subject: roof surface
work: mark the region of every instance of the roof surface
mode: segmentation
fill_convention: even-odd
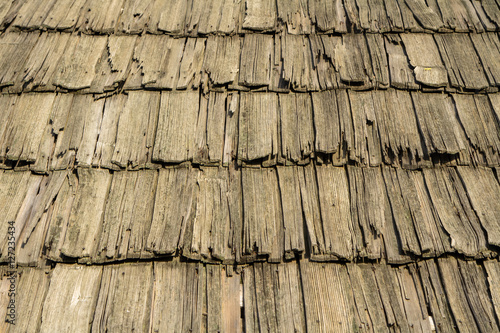
[[[0,0],[0,318],[0,332],[500,332],[500,0],[475,0],[171,0]],[[15,291],[15,326],[12,321],[12,287]]]

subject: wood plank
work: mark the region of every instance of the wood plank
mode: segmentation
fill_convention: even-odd
[[[354,315],[354,300],[351,292],[352,288],[345,265],[333,264],[325,265],[304,260],[300,262],[300,271],[302,280],[306,323],[307,332],[351,332],[354,328],[358,328]]]
[[[165,32],[171,34],[178,35],[184,32],[187,5],[187,1],[154,1],[150,14],[151,16],[147,28],[148,32],[155,34]]]
[[[339,44],[336,53],[336,59],[339,69],[341,80],[350,85],[369,85],[372,72],[372,68],[365,38],[363,34],[349,34],[342,36],[342,44]]]
[[[243,39],[238,36],[227,37],[213,36],[209,36],[206,45],[204,62],[202,69],[207,74],[206,84],[210,83],[216,85],[223,85],[228,83],[237,82],[240,60],[240,52]]]
[[[130,36],[109,36],[107,43],[106,48],[96,66],[95,75],[90,87],[90,91],[96,93],[101,93],[107,91],[111,91],[116,89],[123,85],[128,75],[129,71],[135,44],[136,44],[136,37]]]
[[[465,139],[463,131],[457,120],[455,108],[449,96],[437,94],[425,94],[416,92],[411,94],[414,103],[418,124],[423,137],[423,140],[429,152],[433,152],[451,154],[456,154],[460,151],[465,150]]]
[[[117,32],[121,32],[127,34],[139,34],[145,30],[149,22],[150,15],[154,5],[155,0],[137,1],[129,0],[125,0],[121,8],[121,13],[118,20],[116,30]]]
[[[196,196],[195,188],[196,172],[187,168],[180,168],[178,169],[161,169],[158,178],[158,186],[156,192],[153,219],[151,223],[151,227],[146,245],[146,250],[158,254],[167,254],[171,255],[175,253],[183,237],[184,231],[187,225],[191,225],[194,218],[195,208],[193,200]]]
[[[286,24],[288,34],[310,34],[312,31],[312,24],[311,19],[308,12],[308,0],[278,0],[276,5],[277,9],[277,16],[279,20]]]
[[[500,41],[497,34],[493,33],[486,33],[484,34],[471,34],[470,36],[473,43],[475,49],[481,61],[482,67],[483,67],[489,82],[491,86],[500,86]]]
[[[92,322],[92,331],[99,332],[104,332],[112,330],[129,331],[147,331],[150,325],[152,292],[153,282],[153,268],[151,263],[129,263],[111,266],[104,266],[102,274],[102,280],[99,292],[99,297],[95,309],[95,313]]]
[[[284,231],[284,245],[285,255],[294,258],[296,253],[302,253],[305,249],[304,231],[303,229],[304,225],[303,214],[301,204],[301,198],[299,178],[300,169],[296,167],[277,167],[279,186],[281,197],[281,201],[283,213]]]
[[[151,165],[151,157],[154,143],[151,138],[154,138],[158,120],[158,114],[160,106],[160,93],[154,92],[134,92],[129,92],[127,101],[119,117],[116,133],[116,141],[111,162],[122,168],[143,168]]]
[[[352,223],[350,211],[349,192],[347,176],[344,168],[325,166],[320,166],[316,168],[318,184],[320,206],[321,208],[321,215],[325,240],[325,253],[337,256],[341,258],[350,259],[353,257]]]
[[[90,170],[79,168],[77,172],[78,178],[78,189],[69,219],[67,232],[66,233],[64,243],[61,249],[61,253],[66,256],[76,258],[90,257],[94,255],[96,249],[102,226],[102,220],[104,212],[104,204],[109,190],[109,186],[111,182],[111,174],[106,170]]]
[[[198,118],[199,106],[199,93],[195,91],[187,91],[189,92],[176,93],[162,92],[160,106],[158,122],[154,143],[152,159],[155,161],[167,163],[177,163],[189,160],[193,156],[195,147],[194,143],[195,133],[197,126],[197,119],[200,121],[207,121]]]
[[[347,32],[346,12],[345,11],[343,2],[339,0],[332,2],[327,2],[319,0],[308,0],[308,7],[309,15],[312,21],[320,31],[325,32],[338,32],[343,33]]]
[[[413,71],[409,66],[408,59],[404,51],[401,39],[398,35],[386,35],[385,42],[385,47],[387,51],[390,79],[390,83],[392,87],[400,89],[418,89],[419,87],[415,80],[415,75]]]
[[[19,87],[20,90],[28,91],[33,89],[40,90],[47,90],[51,91],[55,90],[55,86],[52,85],[52,77],[65,50],[66,46],[70,40],[77,37],[70,34],[48,33],[42,33],[24,65],[24,69],[20,72],[15,84],[16,86],[23,84],[23,87]]]
[[[84,113],[83,118],[83,122],[81,130],[81,138],[80,142],[71,140],[76,144],[76,162],[79,166],[86,167],[90,167],[92,164],[92,159],[94,154],[97,141],[101,128],[102,118],[103,114],[104,100],[102,99],[95,101],[91,95],[81,95],[74,98],[73,105],[78,105],[77,111]]]
[[[42,319],[42,323],[40,328],[40,332],[47,332],[71,330],[73,332],[87,332],[90,330],[92,321],[101,283],[102,267],[58,264],[52,274],[49,289],[43,306]],[[61,308],[74,319],[69,321],[61,316]],[[76,295],[75,290],[80,291]]]
[[[239,131],[238,127],[239,119],[239,93],[231,93],[227,95],[226,104],[226,116],[225,123],[224,140],[223,155],[222,160],[224,165],[227,165],[237,158],[238,146]]]
[[[279,99],[281,150],[281,155],[287,160],[298,162],[308,158],[313,152],[314,139],[314,135],[312,113],[312,105],[310,97],[305,94],[294,94],[284,95],[280,94]]]
[[[245,254],[251,254],[255,253],[265,255],[269,255],[269,261],[280,261],[283,254],[283,217],[279,192],[277,175],[274,169],[264,169],[242,168],[242,182],[243,208],[244,212],[243,217],[243,248]]]
[[[448,74],[442,61],[440,53],[433,37],[429,34],[401,34],[400,36],[403,42],[405,51],[408,56],[409,64],[413,67],[416,81],[425,85],[432,87],[440,87],[448,85]],[[418,52],[423,49],[427,52]]]
[[[44,247],[43,255],[48,259],[55,261],[62,261],[61,249],[63,245],[68,227],[68,224],[73,204],[77,191],[77,183],[76,174],[70,172],[64,180],[56,198],[48,209],[49,215],[47,224],[48,224],[43,247]]]
[[[450,83],[452,87],[479,90],[487,88],[489,84],[482,65],[469,36],[465,34],[445,34],[441,35],[436,35],[435,39],[448,72]]]
[[[384,178],[385,186],[390,203],[390,207],[394,221],[398,234],[399,241],[401,242],[401,246],[404,253],[412,253],[417,255],[421,255],[423,249],[422,248],[413,222],[411,217],[411,213],[405,203],[401,191],[402,186],[397,178],[396,170],[387,167],[382,169]]]
[[[466,189],[468,197],[481,223],[482,227],[486,230],[488,242],[490,245],[500,246],[500,225],[496,222],[500,217],[500,186],[491,170],[482,168],[474,169],[470,167],[458,167],[457,169]]]
[[[436,170],[424,169],[423,172],[425,183],[434,207],[441,223],[446,231],[450,236],[451,247],[455,249],[459,252],[472,257],[480,254],[486,247],[486,241],[484,233],[478,224],[477,217],[469,215],[465,212],[461,202],[445,170],[437,169]]]
[[[278,98],[276,94],[268,93],[241,93],[240,98],[238,139],[238,160],[247,161],[274,157],[278,152],[278,137],[277,132],[278,128],[277,119]]]
[[[25,2],[24,3],[17,13],[16,17],[12,23],[15,27],[23,29],[39,29],[43,21],[54,4],[56,0],[50,0],[49,2],[45,3],[39,0]]]
[[[207,274],[204,267],[194,263],[189,263],[175,261],[171,262],[154,262],[154,274],[152,304],[151,329],[156,332],[169,332],[186,331],[199,332],[203,324],[202,305],[203,307],[203,297],[207,290],[206,285]],[[165,318],[165,313],[170,313],[173,315]]]
[[[470,1],[460,1],[454,0],[445,2],[441,0],[437,0],[437,3],[442,16],[444,25],[458,32],[470,32],[468,31],[484,32],[484,29],[475,10]]]
[[[275,27],[276,23],[276,13],[277,15],[276,3],[275,1],[267,0],[250,1],[246,0],[245,3],[245,13],[242,28],[247,29],[261,31],[271,30]]]
[[[281,48],[283,63],[282,76],[284,81],[288,83],[292,89],[297,91],[320,90],[318,79],[318,75],[315,70],[311,52],[309,40],[304,36],[298,36],[286,34],[281,38]]]
[[[375,115],[375,107],[372,92],[349,92],[349,97],[351,108],[355,143],[353,153],[349,157],[360,164],[364,165],[377,166],[381,164],[382,160],[381,154],[380,139],[378,129],[377,119]]]
[[[69,30],[73,28],[76,24],[86,1],[87,0],[63,1],[56,1],[46,17],[41,26],[42,28],[46,28],[50,30]]]
[[[179,71],[179,79],[177,85],[177,89],[179,90],[191,88],[195,89],[199,87],[202,75],[202,68],[206,43],[206,38],[188,38],[185,47]]]
[[[103,218],[102,231],[99,237],[96,253],[97,260],[104,260],[108,259],[119,260],[123,260],[129,258],[140,258],[143,254],[148,236],[153,214],[154,201],[157,183],[158,172],[150,170],[144,170],[136,172],[118,172],[114,174],[106,204]]]
[[[366,40],[368,45],[368,49],[370,56],[373,73],[370,73],[374,86],[381,88],[389,88],[390,80],[388,68],[387,52],[385,48],[383,35],[375,34],[366,34]]]
[[[113,0],[109,3],[104,3],[98,0],[88,0],[85,5],[79,20],[77,24],[77,28],[85,33],[93,34],[91,33],[109,34],[114,32],[117,25],[119,16],[122,12],[121,9],[124,8],[124,0]]]
[[[48,122],[55,96],[54,94],[25,94],[20,97],[16,106],[12,109],[10,118],[2,137],[2,142],[0,146],[0,153],[5,158],[14,161],[18,161],[35,162],[45,126]]]
[[[336,95],[333,91],[324,91],[311,94],[312,98],[313,111],[314,115],[315,141],[314,149],[316,153],[322,153],[329,154],[337,152],[341,146],[341,133],[339,116]]]
[[[70,90],[78,90],[90,87],[94,77],[98,61],[101,57],[106,46],[107,37],[101,36],[92,36],[82,35],[77,38],[71,38],[67,46],[67,50],[61,58],[53,76],[53,84],[62,88]]]
[[[273,35],[257,34],[246,34],[243,43],[241,53],[239,75],[239,84],[245,86],[266,86],[270,85],[271,64],[272,54],[274,50]]]
[[[424,0],[405,0],[406,3],[411,10],[417,21],[425,28],[431,30],[436,31],[443,27],[443,23],[439,14],[434,11],[433,8],[427,5]]]
[[[16,79],[22,71],[29,55],[38,40],[38,35],[36,34],[10,32],[2,35],[0,39],[0,45],[2,45],[0,52],[0,87],[9,86],[14,85]]]
[[[119,94],[105,99],[104,110],[101,123],[101,130],[97,140],[93,157],[92,165],[98,167],[113,169],[118,167],[111,161],[114,153],[116,141],[119,117],[124,109],[128,98],[125,94]],[[154,133],[148,131],[147,143],[148,141],[151,146],[154,139]]]
[[[491,300],[494,306],[495,311],[497,319],[500,318],[500,263],[496,260],[485,260],[483,263],[486,273],[489,289],[491,296]]]

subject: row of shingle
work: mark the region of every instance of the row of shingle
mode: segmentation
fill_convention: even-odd
[[[363,92],[348,90],[290,94],[282,94],[259,92],[211,93],[204,95],[198,91],[166,92],[130,91],[127,95],[121,94],[95,100],[92,95],[39,93],[0,95],[0,157],[3,168],[29,169],[38,173],[75,167],[98,167],[118,170],[127,169],[157,168],[163,165],[187,162],[202,165],[228,165],[233,163],[269,166],[273,165],[308,164],[312,159],[320,163],[338,165],[352,164],[367,166],[391,165],[411,169],[441,165],[474,165],[494,167],[500,165],[500,93],[475,95],[410,92],[391,90]]]
[[[175,38],[155,35],[135,36],[91,36],[78,34],[10,32],[0,36],[0,86],[6,92],[70,90],[98,93],[124,88],[126,90],[149,89],[183,90],[192,88],[241,90],[260,89],[275,91],[313,91],[352,87],[358,89],[381,88],[449,90],[476,90],[497,91],[500,84],[500,41],[497,33],[471,34],[402,34],[398,35],[352,34],[340,36],[322,35],[300,36],[285,34],[247,34],[243,36],[196,38]]]
[[[163,33],[179,36],[193,36],[211,34],[233,34],[254,31],[277,31],[285,29],[291,34],[309,34],[319,32],[329,32],[366,31],[380,33],[409,31],[413,32],[434,31],[478,32],[497,31],[500,25],[500,2],[493,0],[408,0],[404,1],[384,0],[373,2],[362,0],[217,0],[204,1],[184,0],[165,1],[159,0],[114,0],[106,2],[99,0],[4,0],[0,5],[0,30],[12,24],[16,28],[36,30],[80,31],[93,34],[118,34]]]
[[[119,260],[181,255],[194,260],[232,262],[247,262],[261,259],[276,262],[304,255],[319,260],[385,259],[391,263],[409,262],[415,257],[432,257],[455,252],[477,258],[496,256],[500,245],[500,186],[493,170],[467,167],[426,169],[422,171],[408,171],[391,167],[372,168],[318,166],[305,167],[249,168],[169,168],[157,170],[125,171],[111,173],[107,170],[78,168],[77,172],[57,171],[46,176],[34,175],[29,172],[2,172],[1,179],[1,259],[7,261],[8,221],[14,221],[17,234],[17,263],[25,265],[37,264],[40,259],[60,261],[72,258],[85,262],[106,262]]]
[[[381,264],[321,264],[304,261],[276,265],[258,263],[244,267],[209,265],[181,262],[164,262],[94,266],[58,264],[47,271],[26,267],[18,272],[17,285],[15,326],[3,320],[0,326],[1,332],[145,332],[373,332],[494,332],[499,330],[500,308],[499,302],[500,264],[495,259],[479,263],[448,258],[441,258],[397,267]],[[5,266],[0,266],[0,315],[9,319],[8,312],[10,279]]]

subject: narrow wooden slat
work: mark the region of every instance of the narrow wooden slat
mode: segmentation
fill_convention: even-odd
[[[236,159],[238,151],[238,145],[239,133],[238,129],[239,117],[239,93],[231,93],[233,94],[228,94],[226,102],[226,108],[224,138],[223,156],[222,159],[224,165],[227,165],[231,162]]]
[[[275,156],[278,152],[277,119],[278,98],[276,94],[266,93],[241,93],[240,98],[238,141],[238,160],[249,161]]]
[[[308,12],[308,0],[277,0],[277,16],[279,20],[286,24],[288,34],[309,34],[312,30],[312,26],[311,19]]]
[[[283,232],[282,228],[283,224],[283,218],[279,194],[278,181],[276,173],[274,169],[260,169],[244,168],[242,171],[242,183],[244,219],[243,222],[243,249],[246,254],[256,253],[270,256],[268,260],[273,261],[280,260],[283,255]]]
[[[56,1],[43,22],[42,27],[43,28],[62,30],[68,30],[74,27],[76,24],[86,1],[86,0],[65,1],[61,0],[57,1]]]
[[[207,82],[216,85],[221,85],[234,82],[237,82],[240,60],[240,56],[242,41],[243,39],[238,36],[226,37],[221,37],[209,36],[207,41],[203,66],[203,71],[208,75]]]
[[[353,257],[352,223],[350,211],[349,196],[347,178],[344,168],[326,166],[316,167],[322,221],[325,240],[325,254],[329,254],[343,258],[349,259]]]
[[[289,83],[290,87],[297,91],[319,90],[318,74],[315,70],[308,38],[302,36],[286,35],[281,38],[281,48],[283,63],[282,75],[284,80]]]
[[[116,266],[104,266],[102,274],[102,280],[99,292],[99,296],[92,322],[92,332],[105,332],[113,330],[136,331],[143,332],[148,330],[150,325],[152,288],[153,284],[153,268],[151,263],[135,263],[133,264],[123,264]]]
[[[500,226],[497,222],[500,217],[500,188],[499,183],[495,181],[494,174],[488,169],[479,168],[475,169],[468,167],[458,167],[458,171],[467,191],[467,195],[471,202],[475,212],[481,222],[482,227],[486,230],[488,243],[496,246],[500,246]]]
[[[42,318],[42,323],[40,328],[40,332],[47,332],[71,330],[73,332],[87,332],[90,330],[92,321],[101,283],[102,267],[58,264],[54,270],[51,277],[51,281],[43,307]],[[72,319],[70,322],[61,316],[61,311],[65,311]],[[75,295],[75,290],[80,291]]]
[[[177,83],[177,90],[192,88],[195,89],[200,86],[200,82],[202,74],[202,66],[204,58],[204,54],[206,45],[206,39],[202,38],[188,38],[185,47],[179,71],[179,79]]]
[[[307,158],[313,153],[314,137],[312,113],[312,105],[310,97],[305,94],[294,94],[290,95],[279,95],[280,126],[281,142],[281,156],[288,160],[298,162]]]
[[[139,2],[131,0],[125,0],[121,8],[121,12],[122,11],[117,23],[116,31],[122,32],[126,34],[139,34],[145,30],[149,22],[150,15],[154,5],[154,0],[139,1]]]
[[[471,34],[470,36],[472,40],[474,46],[480,59],[490,85],[493,86],[500,86],[500,41],[497,34],[493,33],[486,33],[484,34]]]
[[[419,85],[415,81],[415,76],[413,70],[409,66],[408,59],[404,51],[401,39],[398,35],[387,35],[385,39],[385,47],[387,51],[391,87],[402,89],[418,89]]]
[[[433,8],[427,5],[424,0],[405,0],[406,4],[408,5],[416,19],[424,28],[429,29],[435,31],[439,30],[443,25],[440,15],[434,11]]]
[[[78,138],[74,138],[75,147],[77,151],[76,156],[76,162],[79,166],[86,167],[90,167],[92,164],[92,160],[99,134],[101,130],[101,126],[103,113],[104,100],[102,99],[94,101],[91,95],[82,95],[81,98],[75,98],[72,105],[78,105],[77,111],[85,110],[83,124],[83,128],[81,128],[81,138],[79,143]]]
[[[485,74],[484,69],[479,59],[469,36],[465,34],[444,34],[442,35],[436,35],[435,39],[440,51],[443,60],[446,66],[452,87],[463,88],[475,90],[483,89],[488,87],[489,83]]]
[[[241,52],[239,75],[239,84],[246,86],[263,86],[270,85],[270,81],[272,52],[274,51],[273,36],[261,34],[247,34],[243,40],[243,44]]]
[[[276,24],[276,16],[277,12],[276,7],[276,1],[266,0],[250,1],[246,0],[245,3],[245,14],[242,26],[245,29],[256,30],[260,31],[264,30],[270,30],[274,28]]]
[[[128,75],[130,64],[132,60],[132,56],[136,42],[136,37],[128,36],[110,36],[108,39],[105,51],[102,55],[96,67],[95,76],[90,87],[90,91],[97,93],[114,90],[124,83]]]
[[[170,163],[176,163],[189,160],[193,156],[195,147],[194,143],[195,133],[197,126],[197,120],[202,121],[207,120],[198,118],[199,106],[199,92],[187,91],[189,92],[176,93],[162,92],[160,106],[158,122],[154,143],[152,159],[156,161]]]
[[[111,176],[108,170],[90,170],[78,168],[78,191],[73,203],[63,246],[60,251],[64,255],[75,258],[89,257],[93,256],[97,246],[97,239],[99,239],[104,211],[104,204],[109,190],[109,186],[111,182]]]
[[[176,251],[183,236],[184,231],[187,225],[191,225],[194,218],[194,207],[193,198],[196,194],[194,189],[196,176],[195,172],[187,168],[182,168],[178,169],[161,169],[158,178],[158,186],[156,191],[154,211],[149,234],[146,245],[146,250],[159,254],[174,254]]]
[[[339,45],[336,53],[336,59],[338,63],[341,80],[347,84],[358,85],[368,85],[372,71],[369,55],[365,38],[363,34],[351,34],[342,36],[342,44]]]
[[[24,33],[10,32],[2,35],[0,39],[0,45],[2,45],[0,52],[0,87],[9,86],[14,85],[16,79],[21,73],[29,55],[38,40],[38,37],[36,33]]]
[[[500,318],[500,263],[496,260],[487,260],[482,263],[486,271],[487,278],[489,289],[491,296],[491,300],[493,304],[497,319]]]
[[[119,117],[116,138],[116,142],[114,146],[114,151],[111,162],[123,168],[130,167],[134,168],[138,167],[140,168],[145,167],[151,164],[151,158],[153,147],[153,143],[150,139],[155,137],[159,109],[160,107],[160,93],[152,92],[130,92],[126,103]]]
[[[124,0],[113,0],[109,3],[104,3],[98,0],[88,0],[85,5],[77,25],[80,31],[87,33],[92,33],[109,34],[114,32],[118,22],[119,17],[124,4]]]
[[[60,87],[71,90],[78,90],[90,87],[95,74],[97,63],[106,47],[107,37],[101,36],[89,36],[83,35],[76,38],[71,38],[67,46],[67,50],[61,58],[53,77],[53,84]]]
[[[471,31],[484,32],[484,29],[475,10],[474,9],[470,1],[460,1],[455,0],[447,1],[437,0],[437,3],[442,16],[444,25],[458,32],[466,32]]]
[[[147,28],[148,32],[155,33],[165,32],[177,35],[184,32],[187,5],[187,1],[154,1],[150,19]]]
[[[338,0],[331,2],[327,2],[319,0],[309,0],[308,5],[310,18],[320,31],[328,32],[333,31],[343,33],[347,32],[346,15],[343,2]]]
[[[335,93],[331,91],[312,93],[312,100],[314,117],[315,139],[315,152],[328,154],[337,152],[341,147],[341,132],[338,107]]]
[[[403,42],[406,54],[408,55],[410,65],[414,68],[415,80],[418,82],[431,87],[440,87],[448,85],[448,74],[442,61],[442,59],[434,38],[429,34],[401,34],[400,36]],[[423,49],[427,52],[418,52]]]

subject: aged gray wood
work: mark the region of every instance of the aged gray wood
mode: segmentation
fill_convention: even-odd
[[[92,165],[92,161],[98,137],[101,130],[101,126],[103,113],[104,99],[94,101],[92,95],[82,95],[76,97],[73,102],[73,106],[78,105],[72,112],[79,112],[84,113],[81,131],[81,138],[75,136],[76,141],[71,141],[75,143],[76,153],[76,162],[80,166],[85,167],[89,167]],[[77,142],[79,138],[81,142]]]
[[[117,25],[119,16],[122,11],[124,0],[113,0],[109,3],[104,3],[99,0],[88,0],[83,8],[82,13],[78,22],[77,27],[79,30],[89,34],[94,33],[109,34],[114,32]]]
[[[487,279],[491,296],[491,300],[494,306],[495,311],[497,318],[500,318],[500,265],[498,260],[487,260],[482,263],[486,271]]]
[[[185,21],[187,6],[187,1],[154,1],[150,14],[150,19],[147,28],[148,32],[155,33],[165,32],[177,35],[184,32]]]
[[[26,33],[10,32],[8,33],[4,33],[0,38],[0,45],[3,45],[0,49],[0,87],[9,86],[14,85],[16,79],[22,71],[24,66],[23,66],[37,41],[38,37],[36,33]]]
[[[258,159],[271,158],[278,153],[278,95],[271,93],[240,93],[240,99],[238,141],[238,160],[249,161]]]
[[[318,186],[319,199],[321,210],[321,215],[325,240],[325,253],[337,256],[341,258],[351,259],[353,255],[352,222],[350,211],[349,191],[346,172],[344,168],[327,166],[316,166]]]
[[[114,153],[117,136],[118,124],[119,118],[125,107],[128,97],[122,93],[106,99],[104,106],[104,112],[101,123],[101,129],[96,144],[92,165],[98,167],[113,169],[117,168],[117,165],[111,163],[112,158]],[[149,130],[147,140],[151,145],[155,137]]]
[[[315,152],[329,154],[337,152],[341,147],[342,134],[341,131],[341,126],[339,118],[339,112],[337,104],[336,94],[332,91],[312,93],[312,101],[314,117],[315,141]]]
[[[202,75],[202,68],[206,43],[206,38],[188,38],[185,47],[179,71],[179,79],[177,83],[177,89],[179,90],[192,88],[195,89],[199,87]]]
[[[154,6],[154,0],[137,1],[129,0],[125,0],[121,8],[121,13],[117,23],[116,32],[122,32],[126,34],[139,34],[144,31],[149,22],[150,16]]]
[[[448,74],[441,59],[441,56],[433,36],[429,34],[401,34],[400,36],[403,42],[405,51],[408,56],[410,65],[413,67],[416,81],[431,87],[440,87],[448,85]],[[422,48],[426,52],[421,52]]]
[[[124,83],[128,75],[130,67],[132,56],[136,42],[136,37],[128,36],[109,36],[106,47],[96,66],[95,75],[90,87],[90,92],[100,93],[106,91],[113,91]]]
[[[48,122],[55,96],[54,94],[24,94],[18,100],[17,104],[11,109],[10,118],[6,125],[0,144],[0,153],[2,157],[9,160],[18,161],[34,162],[38,154],[39,147],[45,127]]]
[[[424,28],[436,31],[442,27],[443,23],[438,13],[435,12],[435,10],[426,4],[424,0],[404,0],[409,7],[414,15],[416,19]]]
[[[193,201],[196,196],[195,189],[196,172],[188,168],[181,168],[177,169],[160,169],[158,179],[158,185],[156,192],[153,217],[149,234],[146,245],[146,250],[159,254],[174,254],[183,238],[184,231],[187,225],[191,225],[195,215],[195,204]]]
[[[73,28],[76,24],[86,1],[87,0],[77,0],[71,1],[57,0],[49,12],[43,23],[40,27],[55,30],[68,30]]]
[[[242,38],[238,36],[227,37],[213,36],[209,36],[206,45],[204,62],[202,68],[207,77],[205,80],[207,85],[209,83],[216,85],[221,85],[234,82],[237,82],[238,72],[239,74],[240,55],[242,42]]]
[[[154,143],[152,159],[156,161],[170,163],[178,163],[191,159],[194,153],[195,145],[195,134],[198,121],[207,121],[198,117],[200,97],[198,91],[188,91],[186,92],[178,93],[162,92],[160,106],[158,122]]]
[[[286,25],[288,34],[310,34],[312,31],[312,24],[311,19],[308,12],[308,0],[278,0],[276,6],[277,4],[277,13],[278,19],[282,21]],[[329,5],[333,7],[333,4]]]
[[[245,0],[245,14],[243,22],[242,27],[246,29],[262,31],[263,30],[270,30],[274,28],[276,24],[276,16],[277,12],[276,7],[276,2],[271,0],[257,0],[255,1]]]
[[[122,168],[142,168],[151,165],[151,160],[158,119],[158,114],[160,107],[160,93],[154,92],[139,92],[131,91],[128,95],[127,101],[119,117],[116,133],[116,141],[111,162]]]
[[[43,1],[39,0],[34,0],[32,1],[25,1],[23,5],[17,13],[16,17],[12,23],[16,27],[27,29],[38,29],[54,5],[56,0]]]
[[[238,150],[239,128],[238,130],[239,116],[239,93],[231,93],[227,95],[226,108],[224,138],[223,156],[222,159],[224,165],[226,166],[234,160],[236,160]]]
[[[265,34],[246,34],[243,40],[243,45],[241,51],[239,74],[239,84],[246,86],[263,86],[270,85],[271,64],[272,54],[274,50],[273,36]]]
[[[111,174],[106,170],[97,170],[78,168],[78,190],[71,209],[71,213],[69,217],[68,226],[61,252],[63,255],[75,258],[90,257],[94,255],[102,227],[102,220],[104,212],[106,199],[111,181]]]
[[[276,171],[273,169],[264,169],[242,168],[242,188],[244,217],[243,224],[243,249],[245,254],[250,254],[254,253],[269,255],[269,261],[281,261],[283,254],[283,219],[281,202]]]
[[[280,134],[281,156],[287,160],[298,162],[307,158],[313,153],[314,147],[314,133],[312,113],[312,103],[309,95],[305,94],[291,94],[283,95],[279,94],[279,101],[280,125]]]
[[[139,258],[147,255],[144,251],[153,215],[154,200],[155,196],[158,175],[157,171],[145,170],[135,172],[118,172],[114,174],[110,188],[105,208],[103,219],[102,231],[99,237],[99,242],[96,253],[97,260],[114,259],[123,260],[129,258]]]
[[[40,332],[66,331],[79,332],[89,332],[93,318],[101,283],[102,267],[58,264],[54,270],[51,277],[51,281],[43,307],[41,328],[40,326]],[[70,317],[61,316],[62,309]],[[75,290],[78,290],[78,294],[75,294]],[[67,320],[67,318],[72,318],[72,320]]]
[[[329,32],[333,31],[343,33],[347,32],[346,15],[343,2],[340,0],[332,1],[312,0],[308,0],[308,9],[310,17],[313,23],[315,23],[317,27],[320,31]]]
[[[124,331],[129,331],[146,332],[150,326],[152,290],[153,284],[153,268],[151,263],[128,263],[114,266],[108,265],[103,268],[101,285],[99,291],[99,296],[95,309],[95,313],[92,322],[92,332]]]
[[[408,58],[404,51],[401,39],[398,35],[386,35],[385,42],[385,47],[387,51],[390,81],[392,87],[400,89],[418,89],[419,85],[415,81],[415,75],[413,71],[409,66]]]
[[[453,87],[470,89],[475,90],[479,90],[487,88],[489,84],[488,80],[484,72],[484,68],[479,59],[470,38],[467,34],[441,34],[434,37],[438,46],[443,60],[446,66],[451,86]]]
[[[282,75],[285,82],[288,82],[291,88],[297,91],[320,90],[318,75],[314,69],[314,65],[310,48],[310,44],[308,38],[304,36],[297,36],[285,34],[281,39],[281,48],[283,63]]]
[[[497,34],[493,33],[485,33],[483,34],[470,34],[474,47],[481,61],[482,67],[483,67],[489,82],[491,86],[500,86],[500,41]]]
[[[70,39],[67,45],[66,50],[61,58],[53,76],[52,84],[70,90],[78,90],[90,87],[94,77],[98,61],[106,47],[107,37],[101,36],[94,36],[82,35]]]

